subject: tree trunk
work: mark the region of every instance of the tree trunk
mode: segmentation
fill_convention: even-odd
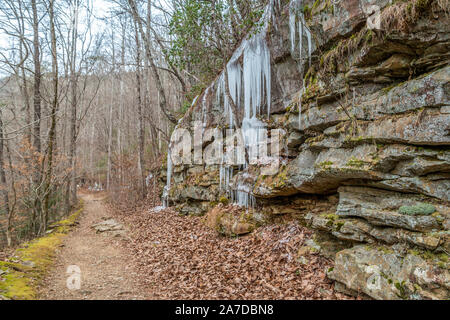
[[[149,61],[153,76],[159,95],[159,102],[160,108],[169,121],[176,125],[177,119],[170,113],[167,106],[167,102],[164,88],[156,66],[154,60],[152,53],[151,48],[150,42],[143,29],[142,22],[137,10],[137,8],[135,0],[127,0],[131,8],[133,18],[138,27],[140,33],[144,42],[145,50],[148,61]]]
[[[26,46],[25,40],[21,39],[19,43],[19,51],[20,61],[22,62],[19,66],[22,83],[18,85],[24,101],[24,106],[26,113],[25,117],[27,124],[31,124],[32,122],[30,103],[30,99],[28,89],[27,80],[25,72],[25,58],[23,50],[26,49],[26,56],[28,56],[28,51],[25,46]],[[21,1],[18,2],[20,18],[18,16],[18,21],[20,28],[21,35],[25,35],[24,16],[22,9],[22,3]],[[31,145],[32,141],[32,128],[30,125],[26,130],[25,140]]]
[[[39,29],[39,22],[37,10],[36,0],[31,0],[32,13],[33,17],[32,21],[33,35],[33,47],[34,77],[33,110],[33,143],[34,151],[40,153],[41,151],[40,129],[41,119],[41,93],[40,89],[41,77],[40,52]],[[41,213],[41,199],[39,186],[41,182],[41,172],[39,167],[36,163],[32,176],[35,199],[32,208],[32,215],[31,219],[32,229],[35,233],[39,232],[37,224],[37,220]]]
[[[78,26],[78,1],[75,1],[72,17],[72,26],[71,49],[68,55],[70,55],[69,62],[70,74],[70,78],[69,82],[70,86],[70,114],[69,137],[70,137],[69,144],[69,149],[68,160],[71,170],[67,180],[65,194],[65,210],[67,215],[70,212],[72,204],[76,203],[77,198],[76,191],[77,193],[76,182],[76,138],[77,134],[76,130],[77,118],[77,96],[78,78],[76,72],[77,48]]]
[[[112,59],[111,86],[111,96],[109,112],[109,121],[108,144],[108,156],[107,181],[107,187],[106,185],[107,190],[110,190],[111,184],[111,173],[112,165],[111,161],[112,151],[112,118],[114,98],[114,82],[115,60],[115,53],[114,36],[114,32],[113,29],[111,34],[112,48]]]
[[[111,99],[109,107],[109,122],[108,141],[107,162],[107,182],[106,189],[110,191],[111,181],[111,166],[112,166],[111,162],[112,142],[112,116],[113,106],[114,82],[112,77],[111,84]]]
[[[40,131],[41,111],[41,98],[40,87],[41,77],[40,54],[39,29],[38,23],[39,24],[37,11],[36,0],[32,0],[31,2],[33,14],[33,37],[34,59],[34,98],[33,102],[34,108],[34,139],[33,145],[37,152],[41,151]]]
[[[136,76],[137,102],[138,124],[139,158],[138,166],[139,168],[140,183],[141,195],[144,200],[146,193],[144,162],[144,122],[142,108],[141,86],[142,88],[141,69],[140,67],[141,63],[141,47],[138,30],[135,22],[135,31],[136,53]]]
[[[51,43],[52,60],[53,88],[53,97],[51,111],[51,123],[48,140],[48,147],[47,156],[48,160],[44,187],[45,194],[43,212],[43,219],[41,227],[42,232],[46,232],[49,215],[49,202],[52,189],[51,185],[53,165],[53,154],[55,141],[56,125],[56,114],[58,107],[58,69],[57,54],[56,39],[54,19],[54,0],[51,0],[49,8]]]
[[[2,115],[2,111],[0,108],[0,192],[2,196],[4,211],[7,217],[6,233],[7,241],[7,245],[10,246],[12,245],[12,238],[11,234],[13,213],[10,209],[8,192],[6,180],[6,176],[4,168],[4,145],[3,143],[4,139],[3,128]],[[0,211],[2,208],[0,206]]]

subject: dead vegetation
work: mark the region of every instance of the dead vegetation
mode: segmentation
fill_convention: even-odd
[[[442,10],[447,16],[450,9],[448,0],[411,0],[409,1],[399,1],[389,6],[381,13],[380,18],[382,29],[385,33],[398,32],[407,32],[417,23],[420,18],[431,11],[434,14]]]
[[[348,299],[349,297],[334,291],[332,282],[326,277],[325,271],[332,266],[331,261],[311,251],[297,252],[312,236],[312,232],[293,221],[288,223],[261,227],[248,236],[234,238],[219,236],[216,232],[203,224],[200,217],[184,217],[168,209],[157,212],[130,212],[119,214],[125,223],[133,226],[132,241],[124,244],[131,250],[140,275],[145,275],[143,280],[150,288],[153,299]]]

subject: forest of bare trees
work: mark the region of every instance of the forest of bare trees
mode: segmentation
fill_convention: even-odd
[[[148,185],[155,186],[147,177],[156,175],[166,154],[167,143],[174,126],[187,110],[193,100],[221,70],[223,65],[242,38],[260,17],[266,1],[221,0],[206,2],[187,0],[2,0],[0,7],[0,167],[0,246],[9,246],[45,232],[49,224],[68,213],[77,202],[77,188],[105,189],[122,195],[133,203],[146,199]]]

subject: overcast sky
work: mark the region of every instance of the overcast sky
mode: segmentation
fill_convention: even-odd
[[[101,19],[110,16],[110,9],[117,5],[112,3],[107,0],[83,0],[83,3],[91,2],[93,7],[93,12],[94,18],[92,22],[92,35],[97,34],[108,28],[108,19]],[[17,39],[12,38],[1,32],[0,33],[0,51],[8,57],[9,55],[8,50],[11,46],[11,38],[17,43]],[[157,6],[161,6],[165,8],[170,10],[165,0],[160,0],[155,2]],[[6,67],[0,62],[0,78],[9,74],[2,68]],[[44,28],[40,27],[40,36],[42,40],[46,36],[43,32]],[[80,17],[80,29],[84,29],[83,28],[82,17]],[[152,14],[157,14],[158,10],[154,9]],[[28,29],[32,29],[29,26]],[[1,14],[0,17],[1,20]]]

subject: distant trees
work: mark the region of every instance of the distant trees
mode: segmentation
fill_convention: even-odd
[[[185,1],[172,1],[175,9],[170,19],[168,32],[173,40],[168,53],[170,63],[185,71],[195,79],[208,82],[223,68],[224,61],[228,59],[241,40],[260,19],[267,1],[219,0],[209,1],[183,0]]]
[[[6,236],[8,245],[25,238],[44,233],[47,229],[48,225],[62,214],[63,186],[75,182],[73,158],[77,124],[76,117],[66,117],[67,111],[74,103],[68,104],[68,96],[83,96],[83,100],[95,93],[85,87],[81,89],[73,85],[73,75],[80,77],[87,83],[93,83],[92,78],[86,69],[88,57],[92,57],[95,52],[84,46],[80,53],[74,44],[69,60],[67,43],[83,43],[87,37],[66,37],[66,31],[72,29],[70,9],[82,0],[5,0],[0,3],[0,25],[1,41],[7,43],[9,47],[0,54],[0,120],[1,124],[0,145],[0,181],[2,198],[0,204],[0,232],[6,224]],[[75,123],[70,132],[70,148],[67,147],[65,129],[67,122]],[[72,67],[78,65],[78,70],[72,68],[70,73],[66,73],[69,62]],[[88,6],[84,8],[84,18],[89,14]],[[82,114],[87,112],[88,106],[84,104]],[[76,199],[67,205],[67,212]],[[73,52],[83,56],[84,60],[78,58]],[[76,194],[76,187],[72,186],[72,194]],[[76,88],[68,95],[68,88]],[[60,72],[60,65],[64,66],[64,72]],[[94,65],[98,62],[94,61],[90,65]]]
[[[221,0],[205,1],[183,0],[107,0],[108,8],[99,7],[99,2],[87,0],[1,0],[0,5],[0,43],[7,48],[0,52],[0,240],[3,231],[8,245],[44,232],[52,221],[71,210],[76,201],[77,185],[92,186],[96,184],[107,188],[112,193],[135,203],[146,199],[148,188],[156,188],[156,174],[161,168],[171,131],[190,105],[192,100],[218,73],[246,33],[257,23],[267,0]]]

